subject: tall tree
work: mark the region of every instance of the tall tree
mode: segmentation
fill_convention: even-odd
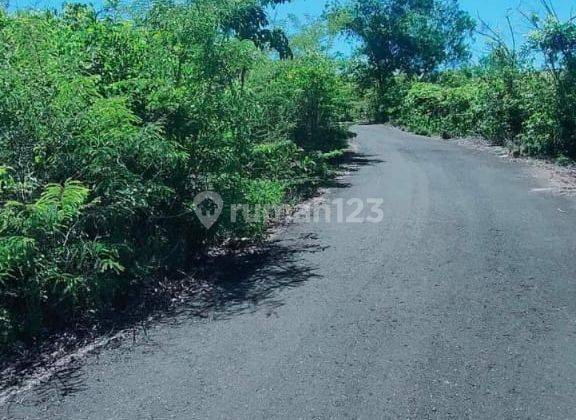
[[[290,48],[288,39],[284,32],[280,29],[269,29],[270,23],[266,12],[268,7],[292,1],[290,0],[263,0],[255,1],[249,0],[236,9],[235,13],[231,15],[227,23],[227,27],[235,33],[239,38],[251,40],[260,48],[270,48],[278,52],[281,58],[289,58],[293,56]]]
[[[398,71],[410,75],[422,75],[434,71],[441,65],[462,60],[468,57],[467,38],[476,26],[469,14],[461,10],[456,0],[352,0],[342,5],[336,6],[332,15],[336,17],[347,34],[360,40],[361,44],[360,51],[367,59],[369,67],[374,76],[382,80]]]
[[[536,15],[531,16],[530,20],[534,27],[533,31],[530,35],[529,45],[543,56],[547,72],[551,75],[556,92],[557,109],[556,116],[559,129],[557,137],[558,139],[555,152],[559,152],[572,156],[576,156],[576,14],[563,22],[548,0],[541,0],[546,12],[546,17],[543,19]]]

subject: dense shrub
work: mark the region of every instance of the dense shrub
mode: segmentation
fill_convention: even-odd
[[[267,130],[274,131],[280,127],[289,130],[284,134],[294,139],[297,145],[307,151],[330,151],[336,147],[346,145],[343,141],[345,134],[338,124],[334,124],[336,115],[342,121],[351,121],[350,106],[353,99],[353,87],[340,76],[337,64],[318,53],[306,53],[288,61],[266,62],[255,78],[257,94],[266,105]]]
[[[471,132],[476,128],[478,115],[474,107],[475,101],[479,94],[480,89],[478,83],[447,84],[420,82],[415,82],[410,87],[403,101],[395,122],[421,134],[440,134],[446,137],[461,136]]]
[[[523,70],[511,75],[507,73],[485,72],[460,79],[456,86],[439,81],[435,82],[413,82],[402,100],[402,105],[396,113],[393,122],[419,134],[436,135],[447,137],[481,136],[498,145],[506,145],[520,154],[538,156],[554,156],[563,155],[576,157],[570,124],[563,122],[560,98],[564,93],[558,90],[552,76],[545,71]]]
[[[443,72],[418,80],[409,80],[409,87],[399,100],[402,106],[392,108],[393,121],[414,131],[425,134],[437,134],[446,137],[480,135],[499,145],[506,145],[519,154],[539,156],[576,157],[576,59],[576,24],[571,20],[563,25],[556,16],[550,16],[541,23],[535,18],[536,30],[531,34],[529,43],[521,55],[502,44],[495,46],[490,55],[472,71],[466,70]],[[530,51],[543,60],[544,65],[529,65]],[[398,79],[406,81],[405,76],[397,76]]]
[[[321,54],[306,54],[281,62],[267,46],[274,46],[285,57],[291,56],[280,32],[258,29],[262,18],[255,2],[199,0],[188,5],[160,2],[135,14],[114,10],[99,14],[89,6],[69,5],[61,12],[0,13],[0,243],[0,344],[16,337],[32,338],[43,330],[122,302],[128,294],[138,290],[153,274],[185,269],[191,255],[206,245],[239,235],[259,233],[263,223],[232,223],[224,216],[211,230],[206,230],[195,215],[194,196],[208,188],[221,194],[225,203],[271,204],[283,202],[327,172],[325,153],[343,146],[339,121],[344,118],[351,89],[340,79],[336,64]],[[241,21],[257,16],[257,23]]]
[[[481,71],[481,78],[479,78],[483,84],[483,88],[477,102],[480,113],[478,132],[495,144],[503,145],[517,138],[522,129],[523,122],[526,117],[522,103],[524,71],[522,61],[516,53],[503,46],[498,46],[485,59]]]
[[[457,0],[442,0],[409,2],[396,0],[349,0],[344,2],[336,2],[329,15],[333,25],[359,43],[356,59],[350,61],[350,70],[364,96],[364,110],[368,120],[395,123],[422,134],[436,134],[444,137],[480,135],[499,145],[507,145],[520,154],[576,158],[576,19],[572,17],[562,21],[548,2],[542,0],[541,5],[546,15],[542,18],[535,14],[525,14],[526,22],[533,27],[524,46],[517,48],[515,35],[510,47],[499,34],[482,23],[480,30],[492,43],[492,52],[474,67],[467,66],[469,35],[476,25],[469,15],[461,10]]]

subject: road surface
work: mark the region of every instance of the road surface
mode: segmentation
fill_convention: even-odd
[[[295,223],[279,234],[260,255],[214,264],[221,280],[203,317],[181,314],[152,326],[146,338],[103,350],[0,408],[0,417],[19,418],[129,419],[134,418],[231,419],[418,418],[576,418],[576,205],[574,199],[552,195],[524,164],[451,143],[414,136],[384,126],[358,126],[356,141],[356,170],[329,189],[325,200],[383,198],[384,220],[380,223]]]

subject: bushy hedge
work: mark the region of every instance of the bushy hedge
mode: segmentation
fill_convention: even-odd
[[[386,107],[387,115],[392,121],[409,129],[424,134],[437,134],[446,137],[475,135],[485,137],[496,144],[509,146],[515,153],[527,155],[576,158],[576,58],[576,25],[573,18],[565,23],[560,22],[557,16],[551,15],[542,20],[535,16],[532,21],[536,29],[530,34],[528,44],[519,52],[511,49],[502,44],[496,45],[490,55],[483,60],[482,64],[474,68],[442,72],[422,78],[407,79],[404,75],[394,77],[396,86],[401,85],[403,89],[394,88],[391,92],[401,92],[395,98],[398,105]],[[380,98],[380,103],[389,104],[389,98],[377,94]]]
[[[402,99],[397,112],[393,113],[391,119],[395,123],[417,133],[427,135],[439,135],[446,138],[472,136],[481,136],[498,145],[506,145],[519,154],[538,156],[569,156],[576,159],[573,133],[562,122],[562,111],[559,105],[559,96],[565,94],[558,91],[552,76],[548,72],[531,70],[519,71],[512,74],[495,72],[491,70],[475,75],[462,71],[456,84],[443,81],[427,82],[416,81],[409,84],[406,95]]]
[[[340,79],[335,63],[321,54],[308,54],[284,61],[272,58],[272,52],[260,50],[253,41],[240,38],[225,24],[241,15],[246,2],[205,0],[182,6],[161,2],[131,15],[117,9],[99,15],[90,7],[70,4],[61,12],[0,13],[0,241],[0,345],[16,338],[30,339],[49,328],[70,322],[79,316],[122,303],[129,291],[138,289],[155,274],[187,268],[191,255],[206,245],[236,236],[259,233],[262,224],[232,223],[225,216],[210,231],[201,226],[195,214],[194,196],[205,189],[219,192],[226,203],[278,203],[289,199],[298,191],[327,173],[325,154],[343,145],[339,121],[345,116],[350,90]]]
[[[473,131],[477,125],[478,114],[475,108],[475,102],[480,93],[479,86],[474,83],[463,83],[457,82],[444,84],[425,82],[415,82],[411,84],[395,118],[396,122],[420,134],[440,134],[444,137],[461,136]]]

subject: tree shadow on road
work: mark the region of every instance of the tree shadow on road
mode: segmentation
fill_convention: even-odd
[[[207,289],[203,291],[201,299],[190,305],[185,310],[189,313],[202,316],[210,316],[218,319],[229,318],[235,315],[264,308],[268,309],[282,305],[282,299],[276,295],[283,289],[297,287],[305,282],[318,277],[315,268],[310,266],[307,255],[321,253],[328,248],[318,243],[318,238],[313,235],[302,235],[296,238],[270,241],[252,252],[233,256],[227,255],[219,256],[209,259],[204,266],[202,275],[207,281]]]
[[[195,319],[225,320],[240,315],[264,310],[267,316],[272,316],[277,308],[283,305],[282,291],[299,286],[318,277],[317,268],[313,264],[322,262],[322,254],[327,248],[316,235],[296,228],[297,233],[289,232],[295,229],[288,229],[286,234],[240,251],[215,253],[199,258],[195,273],[182,282],[181,290],[174,291],[174,282],[167,281],[167,290],[158,293],[153,291],[128,306],[120,313],[111,314],[109,318],[95,330],[97,336],[115,336],[105,346],[94,349],[91,354],[112,346],[132,347],[144,343],[149,347],[155,347],[154,338],[148,335],[148,331],[156,326],[176,327]],[[84,386],[82,370],[85,356],[70,359],[70,363],[58,365],[60,359],[49,356],[55,353],[53,343],[20,360],[7,370],[0,371],[9,375],[0,381],[0,401],[3,387],[9,393],[22,385],[22,380],[29,380],[40,372],[52,371],[38,391],[38,397],[55,392],[61,396],[81,391]],[[344,174],[355,172],[366,166],[384,162],[374,156],[348,151],[336,161]],[[351,185],[341,176],[323,186],[330,188],[346,188]],[[60,356],[78,351],[80,345],[73,343],[68,349],[64,343]],[[88,336],[88,343],[94,340],[92,336]]]
[[[364,167],[375,165],[386,162],[375,155],[369,155],[352,150],[348,150],[332,162],[338,167],[339,176],[333,178],[328,180],[321,185],[325,188],[338,188],[338,189],[351,187],[351,184],[348,179],[350,175],[355,173]]]
[[[149,332],[153,329],[180,328],[195,320],[223,321],[244,314],[265,310],[266,316],[271,316],[284,303],[280,291],[297,287],[308,281],[319,277],[309,260],[310,255],[321,253],[327,249],[314,234],[301,234],[267,241],[260,245],[234,253],[223,253],[205,256],[201,267],[190,281],[195,287],[181,297],[182,301],[169,307],[156,307],[155,311],[150,310],[136,314],[124,314],[109,335],[119,337],[89,352],[96,355],[101,351],[118,347],[123,354],[129,354],[137,348],[145,348],[146,352],[159,351],[167,344],[163,339]],[[85,378],[83,369],[88,354],[72,357],[63,365],[60,360],[51,360],[35,357],[11,369],[12,383],[5,384],[4,393],[0,392],[0,407],[7,402],[5,409],[10,411],[10,406],[20,398],[18,388],[37,380],[36,391],[23,400],[24,405],[38,405],[50,400],[57,400],[86,389]],[[17,379],[25,379],[24,383]]]

